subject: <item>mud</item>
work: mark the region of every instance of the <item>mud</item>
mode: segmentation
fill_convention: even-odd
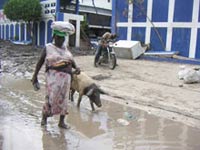
[[[71,127],[70,131],[58,128],[58,115],[48,119],[48,124],[45,128],[40,126],[41,116],[41,110],[44,100],[44,67],[39,74],[39,81],[41,85],[41,90],[37,92],[33,90],[30,80],[38,57],[41,49],[33,50],[29,47],[19,46],[11,46],[6,48],[1,46],[2,59],[2,72],[0,76],[0,149],[5,150],[19,150],[23,149],[52,150],[57,149],[64,150],[69,149],[86,150],[84,149],[111,150],[137,149],[147,150],[151,149],[180,150],[196,150],[200,149],[199,138],[200,138],[199,119],[199,104],[198,100],[199,96],[199,84],[191,85],[185,85],[175,77],[180,65],[175,64],[161,63],[160,64],[149,61],[145,61],[139,60],[135,61],[123,60],[118,60],[118,66],[114,71],[107,68],[94,68],[92,64],[93,56],[89,55],[74,57],[83,71],[87,72],[89,76],[93,77],[102,88],[110,94],[108,95],[102,95],[103,108],[97,108],[96,112],[91,112],[90,104],[85,96],[82,102],[79,110],[76,106],[76,102],[69,102],[69,114],[66,121]],[[26,57],[22,57],[21,51],[27,51]],[[11,55],[13,49],[17,51]],[[182,84],[182,89],[178,86]]]
[[[46,128],[40,127],[41,114],[41,110],[44,94],[44,87],[38,92],[33,91],[33,88],[28,79],[15,79],[15,77],[6,76],[2,76],[1,85],[2,85],[0,93],[1,95],[1,104],[0,102],[1,112],[0,120],[1,126],[0,128],[2,148],[3,150],[12,149],[18,150],[25,149],[34,149],[53,150],[58,149],[62,150],[67,149],[79,149],[77,150],[94,149],[100,150],[104,149],[108,150],[113,149],[166,149],[195,150],[200,148],[199,140],[200,134],[199,130],[177,122],[155,116],[144,111],[126,106],[111,102],[103,99],[103,107],[95,111],[97,112],[91,112],[88,100],[87,101],[85,96],[80,109],[77,109],[76,104],[69,102],[69,114],[66,121],[71,126],[70,130],[61,129],[57,126],[58,120],[57,116],[48,119],[48,124]],[[126,125],[123,122],[125,120],[130,124]],[[120,122],[119,119],[123,120]]]

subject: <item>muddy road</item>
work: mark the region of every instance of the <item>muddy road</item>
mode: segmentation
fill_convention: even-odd
[[[142,110],[111,102],[112,98],[102,99],[103,103],[103,107],[92,113],[89,102],[85,96],[80,109],[77,109],[75,103],[69,102],[70,109],[69,110],[69,114],[66,120],[71,127],[69,130],[60,129],[57,125],[58,121],[58,117],[49,118],[47,127],[40,127],[41,113],[41,109],[43,102],[44,86],[39,92],[35,92],[33,89],[29,79],[20,79],[13,76],[5,75],[7,76],[2,75],[0,94],[1,94],[0,103],[1,112],[0,117],[0,124],[1,122],[0,132],[1,150],[21,150],[25,149],[38,150],[81,150],[92,149],[103,150],[101,149],[110,150],[114,149],[119,150],[131,149],[129,150],[138,149],[146,150],[153,149],[178,150],[196,150],[200,148],[199,140],[200,136],[200,130],[191,127],[184,124],[156,116]]]
[[[177,74],[180,64],[163,63],[154,62],[143,60],[132,61],[128,60],[118,60],[118,65],[116,69],[112,71],[104,67],[96,68],[93,67],[93,56],[89,55],[79,56],[75,54],[75,58],[81,69],[94,79],[110,95],[102,95],[103,108],[99,108],[94,112],[92,112],[87,97],[82,101],[80,109],[77,109],[76,102],[69,102],[69,114],[66,121],[72,128],[68,130],[61,129],[57,126],[58,120],[58,116],[49,118],[47,127],[40,127],[41,115],[41,110],[44,100],[44,68],[40,71],[39,78],[41,86],[41,90],[37,92],[33,90],[30,80],[41,49],[32,50],[30,47],[18,46],[7,43],[1,41],[1,58],[2,72],[0,76],[0,149],[5,150],[20,150],[24,149],[39,150],[84,150],[88,149],[107,150],[139,150],[159,149],[168,150],[196,150],[200,149],[199,138],[200,140],[199,113],[199,91],[200,89],[199,84],[186,85],[177,79]],[[187,65],[189,68],[194,66]],[[83,53],[79,51],[78,54]]]

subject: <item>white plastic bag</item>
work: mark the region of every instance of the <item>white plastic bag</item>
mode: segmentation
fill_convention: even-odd
[[[116,120],[118,121],[117,122],[122,125],[126,126],[130,124],[129,121],[128,121],[124,119],[120,118]]]
[[[185,81],[183,82],[187,84],[196,83],[200,83],[200,71],[198,70],[197,70],[190,68],[185,68],[185,66],[180,66],[180,71],[178,73],[178,77],[179,79]]]
[[[183,80],[184,76],[186,75],[189,70],[184,67],[186,66],[180,66],[180,71],[178,73],[178,78],[181,80]]]
[[[53,30],[57,30],[61,32],[64,32],[70,35],[75,33],[75,28],[71,23],[64,21],[54,21],[53,23],[52,21],[51,27]]]

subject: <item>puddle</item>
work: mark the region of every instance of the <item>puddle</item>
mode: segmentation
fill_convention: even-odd
[[[65,130],[58,128],[57,124],[58,122],[58,116],[48,118],[48,124],[45,128],[40,126],[41,112],[44,96],[44,91],[43,86],[39,92],[35,92],[29,80],[23,79],[14,79],[13,77],[5,76],[1,76],[0,99],[0,149],[5,150],[20,150],[25,149],[36,150],[53,150],[57,149],[62,150],[70,149],[81,150],[91,149],[102,150],[154,150],[158,149],[167,150],[196,150],[200,149],[199,138],[200,140],[200,130],[195,128],[190,127],[181,123],[158,117],[147,113],[147,112],[132,108],[108,101],[102,100],[103,107],[98,109],[94,112],[91,111],[89,101],[85,96],[82,101],[80,109],[77,109],[76,104],[69,102],[69,114],[66,121],[71,126],[71,130]],[[128,124],[122,122],[128,122]]]

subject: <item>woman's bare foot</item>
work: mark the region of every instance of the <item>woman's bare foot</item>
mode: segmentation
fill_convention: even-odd
[[[70,126],[65,124],[66,123],[60,123],[57,125],[61,128],[66,129],[70,129]]]
[[[70,127],[67,125],[66,125],[64,121],[65,115],[60,115],[60,118],[58,126],[65,129],[69,129]]]

